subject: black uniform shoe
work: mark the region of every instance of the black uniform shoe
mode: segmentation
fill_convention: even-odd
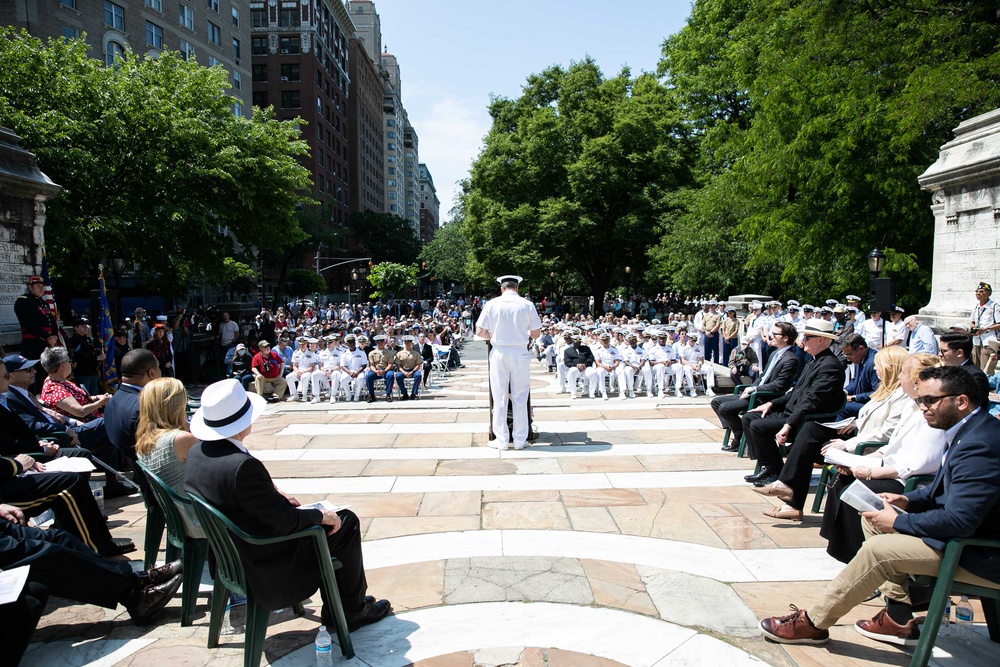
[[[763,466],[758,473],[750,475],[744,477],[745,481],[749,483],[759,482],[773,476],[776,477],[780,473],[780,469],[770,466]]]
[[[771,484],[778,481],[779,476],[778,474],[774,474],[753,483],[753,486],[757,488],[762,488]]]
[[[726,452],[739,452],[739,446],[737,445],[730,444],[725,446],[721,447],[721,451]]]
[[[111,542],[100,549],[100,555],[107,557],[112,557],[128,553],[137,550],[132,540],[127,538],[112,538]]]
[[[370,602],[366,599],[365,607],[360,611],[346,614],[348,629],[352,632],[366,625],[377,622],[388,615],[392,610],[390,602],[386,599]]]
[[[386,396],[386,401],[389,403],[393,402],[393,396],[390,394]]]

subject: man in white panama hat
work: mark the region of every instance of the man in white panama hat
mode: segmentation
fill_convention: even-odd
[[[217,508],[240,528],[251,535],[268,537],[286,535],[317,525],[325,527],[330,551],[343,565],[337,574],[337,584],[350,631],[385,617],[392,610],[389,601],[368,597],[358,517],[348,510],[300,509],[298,501],[277,489],[263,464],[249,453],[243,443],[267,402],[257,394],[247,394],[238,380],[228,379],[209,385],[201,395],[201,406],[193,415],[190,426],[191,433],[201,440],[189,452],[185,469],[185,488]],[[237,546],[250,588],[256,600],[265,607],[273,609],[288,607],[312,595],[320,585],[320,570],[313,547],[307,539],[268,545],[251,545],[237,540]],[[329,600],[324,600],[321,618],[326,627],[336,627]]]

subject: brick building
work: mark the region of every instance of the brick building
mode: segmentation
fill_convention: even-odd
[[[373,62],[368,57],[360,40],[352,39],[350,43],[350,84],[348,100],[348,166],[351,174],[349,191],[351,212],[373,211],[380,212],[385,211],[384,152],[382,129],[382,109],[383,81]]]
[[[440,224],[440,201],[437,195],[432,176],[426,164],[420,162],[418,174],[418,190],[417,197],[419,208],[419,219],[420,237],[422,244],[426,244],[433,240],[435,234]]]

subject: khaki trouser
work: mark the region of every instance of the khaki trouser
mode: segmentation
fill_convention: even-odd
[[[266,378],[262,375],[256,375],[254,381],[257,395],[263,396],[265,387],[268,383],[272,384],[274,389],[274,396],[281,399],[287,388],[287,383],[283,376],[279,376],[272,379]]]
[[[819,601],[806,613],[817,628],[824,629],[829,628],[878,588],[886,597],[902,603],[909,603],[909,595],[905,583],[908,575],[938,575],[944,553],[929,546],[917,537],[896,533],[880,534],[867,519],[861,518],[866,539],[860,551],[827,587]],[[960,567],[956,571],[955,580],[988,588],[1000,588],[1000,584],[979,577]]]
[[[980,345],[974,345],[972,352],[972,363],[981,369],[985,371],[989,358],[992,349],[988,346]]]

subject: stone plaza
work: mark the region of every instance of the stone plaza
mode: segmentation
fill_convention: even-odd
[[[841,566],[825,553],[817,514],[807,514],[804,523],[775,521],[762,514],[775,500],[754,494],[742,478],[754,463],[719,451],[723,435],[705,398],[571,399],[550,389],[553,376],[540,365],[532,364],[532,400],[539,441],[522,452],[487,447],[488,422],[485,344],[474,340],[463,351],[464,368],[432,377],[432,386],[417,402],[321,404],[283,403],[268,407],[246,444],[264,462],[280,489],[307,503],[328,499],[360,516],[370,594],[391,599],[395,615],[352,633],[357,658],[345,662],[334,647],[335,664],[381,667],[459,667],[513,665],[563,667],[702,665],[849,666],[910,664],[907,651],[860,637],[851,627],[856,620],[874,616],[882,602],[865,602],[831,629],[832,642],[824,647],[781,646],[765,642],[757,630],[758,619],[812,603]],[[223,636],[218,649],[206,649],[210,582],[206,571],[193,627],[181,628],[179,595],[151,627],[134,627],[123,607],[113,611],[56,600],[43,618],[22,664],[29,666],[243,665],[243,632]],[[274,613],[267,635],[263,665],[312,666],[320,603],[318,594],[306,603],[306,616]],[[981,622],[971,646],[949,637],[939,639],[932,665],[996,665],[995,650]],[[142,545],[145,510],[135,496],[106,503],[113,531]]]

